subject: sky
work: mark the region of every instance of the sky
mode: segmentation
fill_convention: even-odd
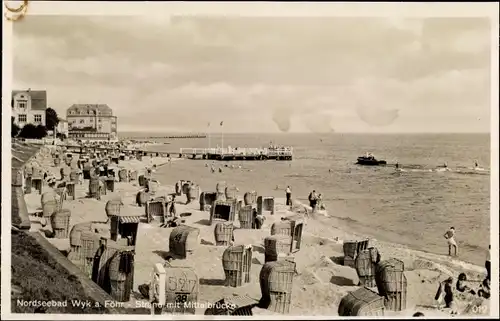
[[[68,107],[75,103],[108,104],[118,118],[118,131],[179,132],[288,132],[430,133],[441,132],[490,132],[490,21],[486,18],[450,18],[400,19],[353,17],[243,17],[157,16],[153,17],[67,16],[31,16],[14,25],[14,71],[13,89],[47,90],[48,104],[64,119]]]

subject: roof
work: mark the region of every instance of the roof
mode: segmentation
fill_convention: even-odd
[[[13,90],[12,93],[12,100],[15,95],[20,94],[25,94],[30,96],[31,100],[31,109],[34,110],[46,110],[47,108],[47,92],[44,90]]]
[[[106,104],[74,104],[68,108],[67,111],[67,115],[69,115],[69,112],[83,112],[85,113],[91,111],[96,111],[100,114],[112,115],[112,109]]]
[[[62,118],[58,118],[59,122],[66,122],[68,121]]]
[[[141,219],[141,216],[120,216],[119,219],[120,223],[124,224],[133,223],[140,223]]]

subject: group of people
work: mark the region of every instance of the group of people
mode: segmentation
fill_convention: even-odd
[[[233,164],[230,165],[226,164],[222,167],[220,165],[217,170],[215,164],[215,163],[216,162],[212,162],[211,166],[210,164],[210,169],[211,173],[215,173],[217,171],[220,173],[224,172],[223,171],[223,167],[235,169],[236,168],[242,169],[241,168],[243,167],[240,165],[237,166]],[[207,163],[205,163],[205,167],[209,167],[209,164]]]
[[[457,295],[467,295],[478,296],[485,299],[489,299],[491,295],[490,290],[490,283],[491,281],[488,277],[484,279],[477,291],[471,288],[468,284],[467,275],[464,273],[460,273],[454,286],[454,278],[452,277],[447,278],[445,281],[439,283],[439,287],[435,296],[435,301],[436,299],[440,305],[443,300],[444,302],[444,307],[450,309],[450,314],[457,314],[457,307],[455,301]]]
[[[455,239],[455,228],[452,226],[445,232],[443,236],[447,240],[448,246],[448,255],[451,256],[458,256],[458,245],[456,240]],[[489,245],[488,250],[488,255],[485,261],[485,267],[487,274],[487,279],[491,280],[491,245]]]
[[[489,245],[488,251],[488,255],[485,261],[486,277],[482,282],[478,291],[471,289],[467,284],[467,277],[465,273],[460,273],[454,289],[453,284],[453,276],[440,283],[435,299],[439,301],[444,298],[445,307],[450,308],[452,314],[456,314],[456,310],[454,304],[454,293],[461,293],[473,295],[477,295],[488,300],[490,297],[491,267],[491,245]],[[448,256],[458,256],[458,245],[455,239],[455,229],[452,225],[444,234],[444,238],[447,240],[448,246]]]
[[[309,198],[309,205],[314,213],[315,210],[325,210],[326,208],[323,202],[322,195],[323,194],[318,194],[314,189],[309,195],[308,200]],[[292,192],[291,186],[287,186],[285,190],[285,193],[286,201],[285,205],[288,206],[292,207],[293,205]],[[277,184],[276,189],[280,188]]]
[[[438,169],[440,168],[444,169],[448,169],[448,165],[447,162],[444,162],[443,165],[439,166],[438,165]],[[478,162],[479,161],[474,161],[474,167],[472,168],[476,169],[480,169]],[[394,165],[396,169],[400,169],[401,167],[401,166],[398,161],[397,163],[396,161],[395,165]]]
[[[176,204],[176,198],[175,194],[171,194],[171,199],[167,204],[167,211],[168,215],[166,215],[164,219],[164,223],[160,226],[166,228],[172,227],[176,227],[185,222],[177,213]]]
[[[310,207],[311,207],[313,212],[317,210],[324,210],[326,209],[324,203],[323,204],[322,194],[319,193],[319,195],[314,189],[309,195],[308,199],[309,201]]]

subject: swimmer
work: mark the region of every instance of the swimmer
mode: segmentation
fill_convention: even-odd
[[[222,167],[219,167],[219,173],[222,173],[223,172]]]
[[[398,161],[395,165],[395,168],[398,169],[399,169],[399,165]]]

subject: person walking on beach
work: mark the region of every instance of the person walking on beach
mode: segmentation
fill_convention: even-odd
[[[490,282],[491,280],[491,245],[489,245],[487,259],[486,257],[485,266],[487,273],[487,277],[486,277]]]
[[[292,198],[291,200],[292,192],[290,186],[287,186],[286,191],[285,189],[286,197],[286,205],[288,206],[292,206]]]
[[[172,197],[171,205],[169,211],[170,216],[175,217],[176,215],[176,211],[175,202],[176,198],[174,194]]]
[[[315,212],[318,200],[318,197],[315,190],[313,190],[309,196],[310,205],[312,209],[312,212]]]
[[[445,239],[447,239],[449,250],[449,256],[453,256],[457,256],[458,254],[458,246],[455,239],[455,229],[454,227],[450,227],[450,228],[444,235]],[[453,254],[453,255],[452,254],[452,248],[454,249]]]

